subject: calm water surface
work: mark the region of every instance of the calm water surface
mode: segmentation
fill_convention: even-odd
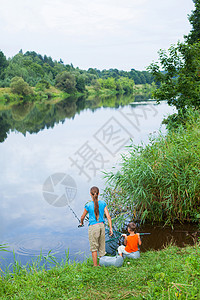
[[[99,99],[92,100],[75,99],[69,99],[57,105],[27,105],[23,107],[15,107],[10,111],[0,113],[1,142],[0,147],[0,164],[1,168],[0,179],[0,243],[7,243],[10,250],[14,250],[21,262],[25,263],[41,253],[46,256],[51,249],[57,258],[64,257],[69,248],[69,258],[81,260],[90,253],[87,232],[87,222],[83,228],[77,228],[78,221],[74,213],[80,218],[85,204],[90,199],[89,190],[92,185],[97,185],[103,191],[105,184],[102,171],[108,171],[119,164],[121,155],[127,151],[125,146],[130,144],[130,137],[135,144],[148,143],[150,133],[154,134],[160,130],[164,133],[165,129],[161,124],[162,118],[175,111],[165,103],[157,105],[153,102],[145,102],[134,104],[126,104],[133,101],[129,98],[120,100],[112,99],[108,101],[109,105]],[[160,248],[164,242],[162,229],[158,229],[159,234],[155,234],[155,228],[144,228],[142,232],[147,231],[153,234],[143,237],[143,251],[149,248]],[[6,264],[13,262],[13,253],[1,252]],[[177,240],[181,236],[182,241],[187,242],[186,234],[182,233],[177,235]],[[170,232],[169,237],[174,235]]]

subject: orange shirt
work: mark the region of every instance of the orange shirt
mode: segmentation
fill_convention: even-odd
[[[129,253],[138,251],[138,235],[136,234],[132,236],[131,235],[127,236],[127,244],[125,248],[126,251],[129,252]]]

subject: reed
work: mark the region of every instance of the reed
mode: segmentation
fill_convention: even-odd
[[[129,218],[142,221],[157,222],[164,222],[165,224],[172,225],[176,222],[197,222],[200,218],[200,120],[200,115],[196,112],[190,112],[184,125],[180,124],[177,128],[171,128],[164,137],[161,133],[156,137],[151,135],[150,144],[137,146],[132,143],[129,147],[128,155],[123,155],[120,169],[105,174],[107,181],[107,186],[104,192],[104,197],[107,202],[112,215],[120,226],[124,224],[125,219]]]

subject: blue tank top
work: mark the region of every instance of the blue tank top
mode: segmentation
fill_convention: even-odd
[[[85,206],[85,209],[88,211],[89,215],[89,225],[94,225],[98,223],[102,223],[101,222],[105,223],[104,218],[104,210],[107,205],[105,201],[103,200],[98,200],[99,208],[99,221],[97,221],[94,213],[94,202],[92,201],[88,202]]]

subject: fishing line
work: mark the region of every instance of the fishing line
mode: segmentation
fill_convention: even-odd
[[[80,223],[81,222],[77,215],[68,203],[67,204],[67,205],[71,211],[74,215],[75,217],[79,222]]]
[[[69,204],[68,202],[67,205],[68,206],[70,210],[78,221],[80,224],[81,222],[81,220],[80,220],[75,212]],[[78,225],[78,227],[82,227],[85,225]],[[88,221],[88,217],[85,217],[85,220]]]

